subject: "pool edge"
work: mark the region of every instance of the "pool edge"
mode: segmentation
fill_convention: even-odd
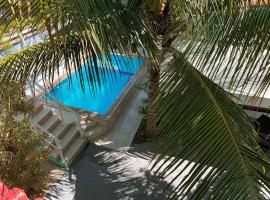
[[[96,112],[93,112],[70,106],[66,106],[77,112],[82,116],[88,115],[86,116],[93,121],[97,121],[100,125],[106,126],[108,130],[110,130],[117,119],[117,117],[125,105],[125,102],[130,98],[133,93],[134,86],[144,79],[144,78],[146,78],[147,71],[146,73],[148,61],[147,57],[142,57],[143,61],[141,66],[133,76],[128,82],[119,96],[118,96],[113,104],[109,110],[105,115],[102,115]],[[69,73],[65,72],[59,77],[55,80],[54,80],[52,84],[46,85],[46,90],[48,91],[50,90],[66,78],[68,74]],[[56,103],[49,101],[45,100],[41,100],[44,105],[56,107]]]

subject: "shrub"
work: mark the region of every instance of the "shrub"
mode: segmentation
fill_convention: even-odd
[[[147,119],[148,103],[148,99],[145,99],[139,110],[141,115],[142,115],[142,120],[140,125],[137,131],[133,141],[134,144],[139,144],[147,142],[150,142],[152,139],[147,133],[146,129],[147,125]],[[141,91],[145,92],[147,95],[148,91],[148,83],[144,83],[138,86],[137,87],[138,90]]]
[[[41,170],[42,163],[47,156],[47,150],[36,152],[38,147],[42,146],[42,140],[41,136],[33,132],[29,120],[29,116],[33,108],[32,104],[25,100],[22,84],[17,83],[13,83],[5,86],[1,86],[0,93],[0,102],[1,100],[0,109],[0,178],[9,188],[17,187],[21,188],[31,197],[36,195],[40,195],[47,182],[47,173]]]

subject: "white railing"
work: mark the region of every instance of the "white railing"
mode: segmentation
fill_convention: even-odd
[[[30,121],[32,125],[32,127],[36,133],[40,133],[40,132],[44,133],[50,138],[54,141],[54,144],[51,140],[45,139],[44,138],[45,142],[46,142],[55,149],[56,149],[58,154],[59,154],[60,158],[67,168],[68,166],[64,157],[62,149],[61,141],[56,137],[52,134],[46,130],[38,124],[36,123],[32,120],[30,120]]]
[[[75,119],[74,120],[74,121],[79,129],[80,137],[83,138],[85,137],[81,127],[80,121],[81,123],[81,118],[80,113],[69,107],[60,102],[52,93],[46,91],[42,86],[35,82],[30,79],[28,81],[30,91],[35,99],[35,91],[37,91],[41,94],[41,98],[44,95],[46,95],[53,99],[54,102],[56,103],[55,106],[52,104],[50,104],[50,106],[55,107],[61,119],[65,124],[66,122],[63,112],[65,111],[68,112],[72,113]],[[34,87],[32,85],[33,83]]]
[[[56,104],[50,104],[50,106],[54,107],[58,113],[63,123],[71,123],[66,121],[63,113],[64,111],[72,113],[75,118],[73,122],[75,122],[75,123],[79,129],[80,137],[83,138],[85,137],[81,127],[80,120],[81,122],[81,117],[79,113],[67,106],[66,106],[59,101],[54,95],[49,92],[46,91],[42,86],[30,79],[28,81],[29,88],[31,92],[34,99],[36,99],[36,91],[40,93],[42,99],[43,95],[47,95],[54,100]],[[58,155],[59,153],[60,158],[67,168],[68,166],[64,157],[63,153],[63,149],[60,140],[48,131],[38,124],[32,120],[30,120],[33,128],[35,132],[39,133],[41,132],[47,135],[48,137],[52,139],[53,140],[45,139],[43,140],[47,143],[52,147],[57,150]]]

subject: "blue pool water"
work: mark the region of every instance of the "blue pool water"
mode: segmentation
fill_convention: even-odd
[[[84,64],[82,67],[83,82],[84,88],[83,90],[80,83],[80,79],[74,71],[71,75],[71,83],[68,77],[63,80],[57,85],[52,89],[49,92],[55,96],[59,101],[68,106],[82,109],[87,111],[96,112],[102,115],[107,114],[110,109],[125,87],[129,81],[135,74],[142,64],[142,59],[136,57],[132,57],[116,55],[110,55],[114,68],[114,69],[105,68],[99,65],[98,71],[102,72],[103,76],[100,76],[99,81],[96,79],[89,84],[87,73],[88,73],[88,65]],[[48,95],[44,96],[51,101],[53,101]],[[94,77],[97,77],[96,73],[92,71]]]

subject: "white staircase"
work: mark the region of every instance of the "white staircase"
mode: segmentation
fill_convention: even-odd
[[[63,162],[67,167],[72,164],[72,163],[87,144],[89,140],[93,140],[101,135],[106,133],[106,129],[104,127],[100,127],[98,123],[91,120],[87,118],[81,125],[84,137],[81,136],[80,131],[79,125],[74,122],[69,123],[65,123],[52,109],[45,107],[41,104],[39,104],[34,111],[32,115],[32,119],[31,120],[38,132],[42,132],[49,136],[47,141],[52,148],[52,155],[58,160]]]

